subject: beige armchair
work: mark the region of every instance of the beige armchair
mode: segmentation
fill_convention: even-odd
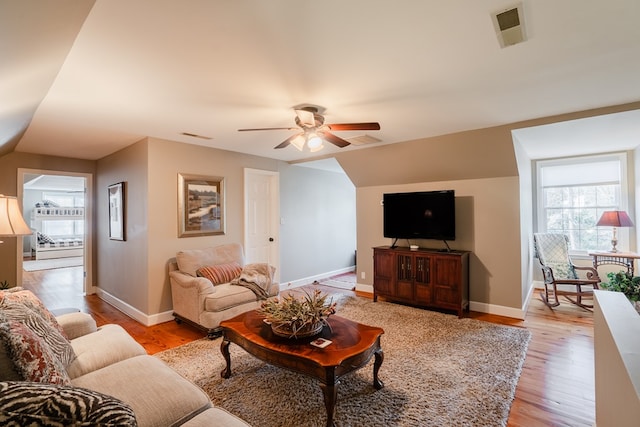
[[[247,311],[258,308],[261,301],[256,294],[248,287],[232,284],[232,279],[238,279],[245,266],[245,261],[242,245],[233,243],[209,248],[179,251],[169,264],[169,273],[173,303],[174,318],[178,323],[185,322],[205,331],[210,339],[221,334],[220,322]],[[267,282],[265,292],[270,298],[279,295],[279,285],[271,280],[273,276],[273,269],[269,268],[271,272]],[[208,277],[200,277],[199,273]]]

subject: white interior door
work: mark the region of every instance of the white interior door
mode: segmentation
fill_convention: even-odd
[[[275,172],[252,169],[245,169],[245,240],[244,244],[247,263],[265,262],[270,264],[276,268],[276,278],[279,282],[279,174]]]

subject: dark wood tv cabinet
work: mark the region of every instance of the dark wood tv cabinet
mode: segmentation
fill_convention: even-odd
[[[461,251],[453,250],[449,252],[432,249],[411,249],[407,247],[397,247],[383,246],[374,248],[374,303],[380,295],[386,300],[405,303],[416,306],[451,311],[455,311],[459,317],[463,317],[463,312],[469,308],[469,251]]]

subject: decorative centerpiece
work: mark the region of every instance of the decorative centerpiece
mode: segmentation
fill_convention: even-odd
[[[312,293],[305,291],[303,296],[298,298],[291,293],[283,297],[263,301],[259,310],[265,317],[265,320],[270,323],[272,331],[277,336],[289,338],[301,338],[310,337],[319,334],[326,323],[326,319],[335,312],[336,303],[324,293],[317,289]]]

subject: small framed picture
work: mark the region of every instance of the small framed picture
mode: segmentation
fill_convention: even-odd
[[[178,174],[178,208],[179,228],[178,237],[187,237],[225,234],[224,193],[224,177]]]
[[[119,182],[108,187],[109,205],[109,239],[114,240],[125,241],[125,211],[124,200],[125,182]]]

